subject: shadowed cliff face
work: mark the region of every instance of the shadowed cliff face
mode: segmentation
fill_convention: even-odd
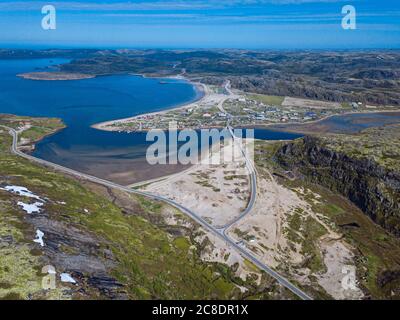
[[[339,193],[346,197],[355,204],[374,221],[396,236],[400,238],[400,208],[399,204],[400,196],[400,173],[396,171],[385,168],[379,165],[373,160],[367,158],[361,159],[345,153],[332,150],[328,144],[323,139],[309,136],[285,145],[277,151],[275,156],[277,161],[285,168],[302,174],[314,182]]]

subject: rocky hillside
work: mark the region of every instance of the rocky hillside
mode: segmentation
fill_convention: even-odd
[[[251,264],[244,270],[235,259],[228,265],[229,252],[223,251],[225,255],[221,262],[203,258],[214,252],[215,245],[208,236],[207,231],[175,209],[165,204],[65,175],[12,154],[10,150],[12,139],[6,127],[12,127],[19,131],[20,142],[29,144],[63,127],[62,123],[56,119],[18,117],[10,115],[0,115],[0,130],[0,300],[31,299],[192,299],[292,299],[294,295],[282,289],[277,281],[263,274]]]
[[[283,146],[277,151],[275,158],[286,169],[302,174],[313,181],[341,194],[349,199],[355,204],[374,221],[396,236],[400,238],[400,147],[399,143],[400,125],[395,125],[382,128],[375,128],[366,130],[356,135],[330,135],[319,137],[308,136]]]

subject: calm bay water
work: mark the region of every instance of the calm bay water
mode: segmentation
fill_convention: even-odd
[[[16,74],[34,71],[46,71],[54,69],[56,65],[69,62],[65,59],[37,59],[33,60],[0,60],[0,113],[5,113],[30,116],[59,117],[65,122],[67,128],[39,142],[33,154],[38,157],[67,167],[125,184],[173,173],[181,169],[179,165],[168,165],[155,168],[147,164],[145,159],[146,149],[151,143],[145,141],[146,133],[124,133],[100,131],[89,127],[93,124],[109,120],[118,119],[169,108],[198,99],[199,94],[192,85],[182,80],[162,79],[169,84],[161,84],[159,79],[152,79],[126,75],[110,76],[72,81],[36,81],[19,78]],[[255,137],[259,139],[276,140],[298,138],[298,134],[260,129],[256,129]]]
[[[140,133],[124,133],[100,131],[89,127],[93,124],[104,121],[128,117],[135,115],[164,109],[192,101],[198,98],[199,94],[192,85],[184,81],[167,78],[168,85],[160,84],[160,80],[124,75],[102,77],[73,81],[35,81],[23,79],[15,76],[20,73],[53,70],[56,65],[69,62],[65,59],[35,59],[33,60],[0,60],[0,113],[6,113],[31,116],[59,117],[66,123],[67,128],[39,142],[33,154],[38,157],[84,172],[126,184],[137,181],[175,172],[182,168],[171,165],[155,168],[147,165],[145,158],[146,148],[150,143],[145,141],[146,134]],[[286,139],[297,135],[272,132],[271,139]]]
[[[108,120],[123,118],[143,113],[164,109],[195,100],[199,94],[192,85],[184,81],[172,79],[162,79],[169,84],[160,84],[160,79],[151,79],[127,75],[102,77],[73,81],[35,81],[23,79],[15,76],[19,73],[48,70],[50,66],[68,62],[64,59],[37,59],[33,60],[0,60],[0,113],[34,116],[59,117],[66,123],[67,128],[45,139],[38,143],[34,152],[35,156],[69,167],[106,178],[124,182],[131,175],[133,180],[140,179],[142,175],[139,171],[132,174],[135,169],[143,166],[143,158],[147,144],[143,134],[132,134],[100,131],[90,128],[92,124]],[[171,166],[166,171],[178,169]]]

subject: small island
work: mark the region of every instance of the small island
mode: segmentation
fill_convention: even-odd
[[[55,72],[31,72],[29,73],[18,74],[17,76],[26,79],[32,80],[51,81],[60,81],[77,80],[94,78],[96,76],[94,75],[79,73]]]

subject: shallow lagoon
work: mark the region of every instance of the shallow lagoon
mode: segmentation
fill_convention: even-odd
[[[104,121],[128,117],[144,113],[157,111],[193,101],[200,96],[193,86],[185,81],[173,79],[163,79],[163,85],[159,80],[127,75],[107,76],[90,79],[67,81],[37,81],[18,78],[17,74],[35,71],[47,71],[53,69],[55,65],[69,62],[65,59],[35,59],[33,60],[0,60],[0,112],[14,114],[32,116],[59,117],[66,123],[67,128],[38,142],[33,155],[77,170],[125,184],[176,172],[182,168],[178,165],[152,167],[147,164],[145,158],[146,148],[150,143],[146,141],[144,133],[124,133],[100,131],[89,127],[93,124]],[[262,130],[262,138],[285,139],[297,137],[297,135]]]
[[[190,102],[198,98],[200,93],[188,82],[174,79],[163,79],[163,85],[160,80],[128,75],[107,76],[90,79],[67,81],[37,81],[18,78],[16,74],[34,71],[47,71],[53,69],[55,65],[68,62],[66,59],[35,59],[31,60],[0,60],[0,113],[6,113],[31,116],[60,117],[66,123],[67,128],[39,142],[33,154],[40,158],[93,175],[125,184],[154,178],[182,170],[182,165],[149,166],[145,158],[146,150],[150,143],[146,141],[146,133],[124,133],[100,131],[89,127],[93,124],[104,121],[129,117],[136,115],[165,109]],[[297,138],[299,134],[263,129],[255,129],[255,138],[269,140],[285,140]],[[336,122],[343,125],[339,117]]]
[[[37,81],[18,78],[16,74],[34,71],[45,71],[55,65],[67,62],[67,59],[36,59],[34,60],[0,60],[0,112],[13,114],[33,116],[60,117],[66,123],[67,128],[49,137],[38,143],[33,154],[38,157],[69,167],[104,177],[110,178],[110,174],[115,174],[114,179],[118,180],[118,176],[125,176],[127,171],[131,171],[144,164],[134,162],[143,159],[146,146],[145,135],[110,132],[105,132],[93,129],[89,126],[95,123],[164,109],[195,100],[199,94],[192,85],[184,81],[172,79],[163,79],[164,84],[160,84],[160,80],[127,75],[100,77],[90,79],[71,81]],[[178,168],[164,168],[167,172],[176,170]],[[141,174],[139,169],[135,181]]]

